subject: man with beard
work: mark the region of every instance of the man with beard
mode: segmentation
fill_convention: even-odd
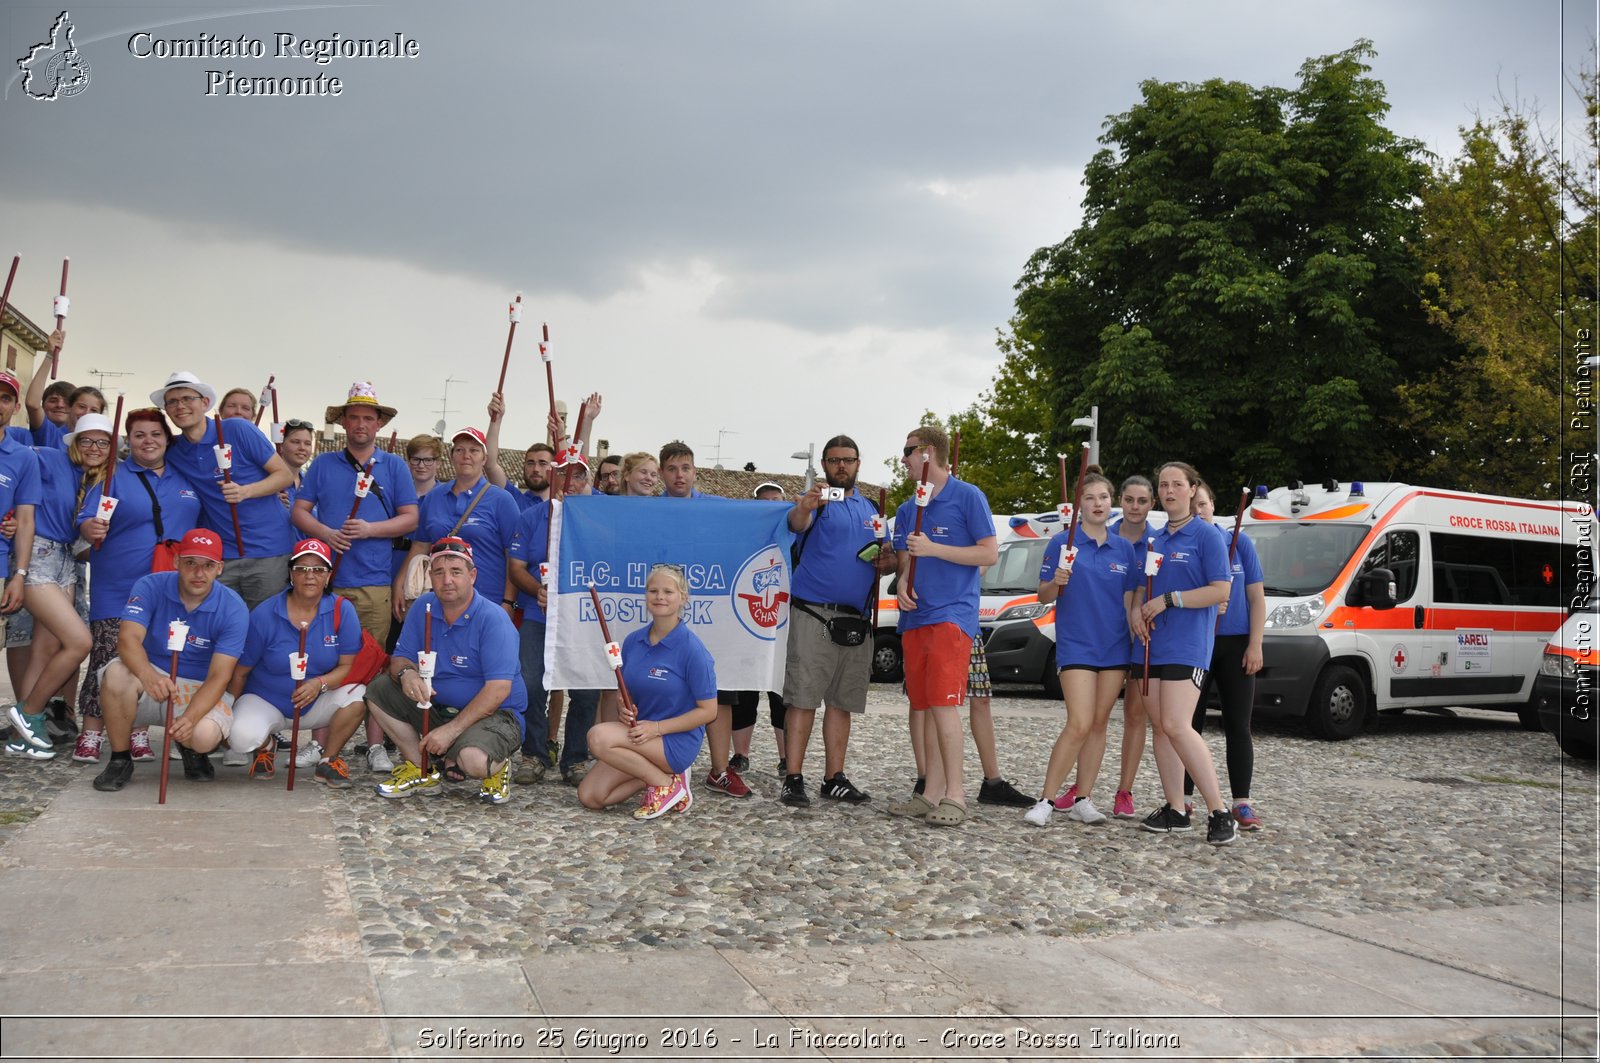
[[[876,508],[855,488],[860,465],[858,446],[849,436],[837,435],[823,449],[824,480],[800,497],[788,518],[791,529],[799,536],[792,591],[784,685],[786,770],[780,799],[788,806],[809,806],[802,771],[818,705],[825,706],[823,729],[825,775],[819,793],[824,798],[858,804],[870,798],[847,779],[843,770],[852,714],[865,711],[874,643],[869,631],[857,645],[842,645],[833,638],[833,621],[844,618],[865,619],[880,573],[893,570],[896,562],[893,549],[877,551]]]
[[[397,414],[394,408],[381,405],[370,382],[356,382],[351,386],[345,403],[327,407],[325,422],[342,424],[346,437],[345,450],[318,455],[311,464],[297,493],[291,520],[302,534],[327,542],[337,554],[336,570],[329,583],[335,592],[351,600],[363,627],[382,645],[387,640],[391,623],[391,563],[394,537],[409,535],[418,525],[418,502],[413,479],[404,459],[377,448],[378,432]],[[375,721],[367,720],[368,769],[383,775],[393,770],[393,764],[383,744],[383,734]],[[366,477],[367,493],[358,499],[358,481]]]

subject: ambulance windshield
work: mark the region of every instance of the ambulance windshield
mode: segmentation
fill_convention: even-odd
[[[1048,544],[1048,539],[1013,540],[1000,545],[996,564],[988,568],[981,577],[980,593],[984,595],[1014,595],[1036,592],[1039,585],[1039,575],[1044,551]]]
[[[1255,546],[1263,571],[1265,593],[1270,596],[1293,597],[1313,595],[1327,590],[1364,539],[1368,530],[1365,525],[1317,522],[1290,522],[1252,523],[1246,530]]]

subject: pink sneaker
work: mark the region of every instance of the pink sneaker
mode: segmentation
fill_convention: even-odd
[[[1132,797],[1130,791],[1120,790],[1115,793],[1113,808],[1113,817],[1127,819],[1137,818]]]
[[[1061,811],[1066,811],[1071,809],[1078,799],[1077,783],[1073,783],[1064,793],[1055,798],[1053,803],[1056,810]]]
[[[647,820],[656,818],[670,811],[689,797],[688,786],[684,775],[675,775],[671,783],[666,787],[647,786],[643,802],[633,814],[636,819]]]
[[[690,786],[689,772],[685,771],[677,777],[681,780],[684,792],[684,797],[675,807],[675,813],[686,813],[691,809],[694,799]]]
[[[81,763],[97,763],[100,757],[104,735],[104,731],[96,731],[84,730],[79,733],[72,756],[73,761]]]
[[[154,761],[156,757],[150,744],[148,731],[140,729],[132,732],[130,738],[130,752],[133,761]]]

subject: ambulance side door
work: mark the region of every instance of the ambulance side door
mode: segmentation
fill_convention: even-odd
[[[1429,675],[1436,661],[1435,639],[1427,626],[1429,572],[1422,555],[1427,543],[1419,528],[1391,528],[1374,544],[1362,565],[1362,572],[1384,567],[1394,574],[1396,606],[1391,610],[1363,610],[1361,628],[1373,666],[1375,700],[1379,710],[1423,704],[1427,692],[1413,680]]]

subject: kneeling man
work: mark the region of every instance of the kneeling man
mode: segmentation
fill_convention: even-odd
[[[167,698],[173,698],[175,716],[170,736],[182,753],[185,776],[190,779],[211,779],[215,772],[206,755],[228,736],[232,727],[231,700],[225,692],[248,637],[249,615],[242,597],[217,581],[223,569],[221,538],[213,531],[199,527],[184,535],[177,552],[177,571],[153,573],[135,581],[122,614],[117,657],[106,666],[101,677],[101,698],[106,733],[112,750],[109,765],[92,781],[95,790],[119,791],[134,774],[129,741],[133,728],[163,723]],[[176,621],[188,626],[183,650],[179,654],[175,680],[169,677],[168,626]]]
[[[435,542],[429,550],[431,590],[411,604],[389,665],[367,689],[366,698],[371,714],[405,757],[387,780],[374,788],[379,795],[391,799],[438,792],[442,776],[432,761],[438,756],[463,776],[483,780],[478,797],[487,803],[502,804],[509,800],[510,759],[522,743],[528,693],[519,669],[519,635],[504,609],[474,590],[475,568],[470,544],[451,536]],[[432,680],[424,679],[417,666],[426,644],[436,662]]]

